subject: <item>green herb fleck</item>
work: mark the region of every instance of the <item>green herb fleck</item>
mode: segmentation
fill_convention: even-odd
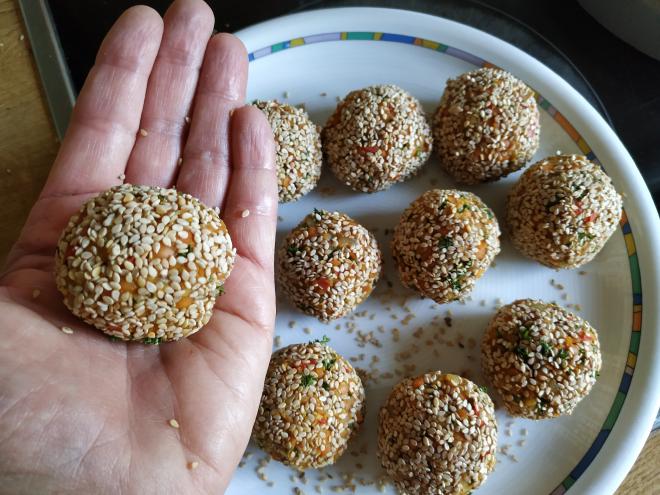
[[[466,210],[471,210],[471,208],[469,204],[465,203],[463,203],[459,209],[457,211],[458,213],[462,213],[463,212]]]
[[[451,287],[453,290],[460,291],[462,287],[461,281],[458,279],[453,279],[451,282]]]
[[[289,245],[287,248],[287,253],[292,256],[294,256],[299,252],[301,251],[299,247],[293,245]]]
[[[530,329],[524,326],[520,326],[519,329],[520,338],[524,340],[530,340]]]
[[[316,382],[316,377],[310,374],[304,374],[301,382],[303,387],[308,387],[312,385]]]
[[[447,205],[448,204],[447,200],[442,200],[444,201],[440,204],[439,208],[440,210],[444,210],[444,209]]]
[[[121,340],[123,340],[117,337],[112,335],[108,335],[108,339],[112,342],[116,342]]]
[[[336,358],[331,358],[333,359],[327,359],[322,360],[323,367],[328,371],[331,369],[336,362]]]
[[[224,285],[218,285],[220,286],[216,287],[216,294],[215,292],[216,297],[219,297],[225,294],[225,290]]]
[[[322,335],[324,336],[320,339],[316,339],[311,342],[311,343],[315,344],[313,343],[327,344],[330,342],[330,338],[326,335]]]
[[[327,391],[329,392],[330,390],[330,384],[329,386],[328,382],[324,381],[322,384],[322,388]]]
[[[528,359],[528,354],[526,349],[520,346],[517,346],[514,351],[521,359],[526,360]]]
[[[483,210],[485,214],[486,214],[488,219],[493,219],[494,215],[491,209],[487,207],[484,207]]]
[[[585,232],[579,232],[578,235],[578,241],[580,242],[584,242],[585,239],[591,240],[594,239],[595,235]]]
[[[565,349],[561,349],[558,353],[558,357],[563,360],[567,358],[569,354],[567,350]]]
[[[486,386],[480,386],[478,387],[481,392],[487,393],[488,389]]]
[[[442,237],[439,241],[439,246],[441,249],[445,248],[445,249],[453,245],[453,239],[450,238],[445,236],[446,237]]]
[[[142,340],[142,342],[145,344],[158,345],[160,344],[162,339],[159,337],[151,338],[147,337]]]
[[[192,246],[188,245],[190,246],[187,246],[186,250],[182,251],[178,253],[178,256],[187,257],[187,255],[191,253],[192,249]]]
[[[323,218],[324,212],[321,210],[317,210],[319,209],[315,208],[314,207],[313,212],[316,219],[316,215],[317,216],[321,218]]]
[[[541,342],[541,354],[544,356],[549,356],[551,353],[551,348],[549,344],[545,342]]]

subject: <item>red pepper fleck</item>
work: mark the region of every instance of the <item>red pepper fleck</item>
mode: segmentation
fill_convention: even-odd
[[[591,341],[593,340],[593,336],[583,331],[580,331],[579,336],[581,341]]]
[[[330,287],[331,285],[328,279],[324,277],[323,277],[316,279],[316,285],[318,285],[323,291],[327,291]]]
[[[371,153],[375,154],[378,150],[379,148],[375,146],[368,146],[364,147],[359,147],[357,148],[358,152],[363,153]]]
[[[591,222],[594,222],[598,216],[597,212],[593,212],[584,220],[589,223]]]

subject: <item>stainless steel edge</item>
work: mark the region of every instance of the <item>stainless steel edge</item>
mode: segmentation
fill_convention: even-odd
[[[45,0],[17,0],[25,23],[33,54],[42,82],[49,108],[57,135],[61,140],[66,130],[75,101],[76,96],[57,33],[55,29],[50,10]]]

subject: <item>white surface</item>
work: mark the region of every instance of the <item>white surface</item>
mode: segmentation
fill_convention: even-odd
[[[276,332],[283,345],[329,336],[331,346],[346,357],[366,356],[352,364],[368,369],[372,355],[378,355],[380,372],[403,368],[394,355],[416,343],[421,347],[408,362],[417,365],[413,374],[435,369],[462,374],[483,385],[479,362],[479,343],[483,330],[500,299],[504,304],[522,296],[582,305],[578,313],[598,328],[604,363],[597,385],[571,417],[539,422],[510,418],[499,408],[499,446],[509,445],[518,462],[500,453],[496,469],[477,493],[484,494],[548,494],[575,468],[600,430],[619,387],[629,347],[632,312],[632,294],[629,265],[622,233],[619,229],[594,261],[582,268],[588,273],[582,277],[577,270],[556,272],[521,257],[503,234],[502,250],[467,302],[438,306],[401,287],[390,253],[388,229],[393,229],[402,210],[422,192],[433,187],[456,188],[433,158],[416,178],[374,195],[358,194],[339,183],[325,168],[319,188],[334,187],[335,195],[322,195],[318,189],[298,202],[281,206],[278,241],[315,207],[346,212],[375,232],[385,256],[385,276],[370,299],[358,308],[365,317],[348,317],[326,325],[296,311],[284,300],[279,300]],[[636,241],[642,275],[644,304],[642,339],[633,381],[617,423],[599,454],[569,492],[603,494],[615,491],[642,447],[658,408],[658,282],[656,245],[660,244],[660,227],[652,200],[631,158],[612,131],[580,95],[546,67],[514,47],[477,30],[444,19],[404,11],[359,8],[316,11],[272,20],[237,33],[251,51],[304,35],[341,31],[375,31],[418,36],[465,50],[510,71],[536,89],[563,113],[590,145],[622,194]],[[445,54],[416,46],[378,41],[336,41],[288,49],[251,62],[247,99],[275,98],[295,104],[304,103],[314,121],[321,126],[336,104],[336,97],[369,84],[394,82],[420,99],[428,113],[434,111],[447,79],[475,67]],[[399,377],[367,385],[367,417],[363,429],[337,465],[322,470],[334,478],[318,482],[318,471],[307,471],[307,484],[289,479],[294,471],[273,461],[264,470],[273,487],[258,479],[254,469],[265,455],[251,444],[248,451],[253,453],[234,478],[227,493],[291,493],[295,485],[312,494],[319,483],[325,494],[341,482],[342,472],[372,482],[383,474],[377,462],[375,429],[378,409]],[[542,110],[541,146],[534,161],[555,152],[580,153],[579,149],[550,116]],[[505,194],[519,173],[495,183],[466,188],[480,196],[502,220]],[[440,328],[449,309],[454,323],[441,338],[455,343],[461,333],[465,348],[445,344],[426,347],[424,342]],[[357,346],[357,330],[374,333],[384,347]],[[388,291],[386,280],[391,281],[399,300],[384,304],[381,296]],[[404,298],[415,317],[406,326],[400,322],[407,314],[401,303]],[[357,486],[358,493],[379,493],[375,486]],[[566,287],[562,292],[549,284],[551,277]],[[400,342],[393,342],[391,329],[400,329]],[[524,447],[519,445],[523,428],[529,430]],[[365,445],[369,453],[353,457],[352,453]],[[412,333],[421,326],[424,337],[416,339]],[[470,349],[469,338],[475,339],[477,346]],[[346,326],[355,323],[354,334]]]

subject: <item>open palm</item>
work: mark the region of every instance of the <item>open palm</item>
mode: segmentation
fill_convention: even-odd
[[[78,100],[69,129],[47,183],[12,253],[0,282],[0,493],[220,493],[226,486],[248,440],[269,359],[274,318],[273,251],[277,197],[272,136],[268,124],[257,109],[242,106],[247,76],[247,56],[241,42],[229,35],[211,36],[214,20],[210,9],[200,0],[176,0],[163,19],[148,7],[135,7],[125,12],[108,34]],[[126,182],[176,188],[200,198],[207,205],[220,207],[238,253],[235,266],[208,326],[187,340],[155,346],[114,342],[68,313],[54,284],[53,263],[56,241],[69,218],[85,200],[122,181]],[[168,424],[173,417],[179,422],[179,429]],[[60,330],[70,326],[72,334]]]

